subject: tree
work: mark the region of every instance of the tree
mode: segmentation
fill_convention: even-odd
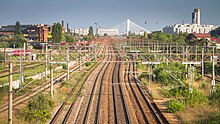
[[[62,38],[62,27],[60,23],[54,23],[54,25],[52,27],[52,37],[53,41],[57,43],[61,42]]]
[[[216,37],[216,38],[220,37],[220,27],[216,28],[215,30],[213,30],[210,32],[212,37]]]
[[[76,42],[77,41],[76,38],[74,38],[71,34],[67,33],[65,35],[66,42],[71,43],[72,42]]]
[[[88,35],[93,37],[94,35],[93,31],[93,27],[91,26],[89,27],[89,31]]]
[[[17,21],[15,27],[15,35],[22,35],[22,29],[19,21]]]

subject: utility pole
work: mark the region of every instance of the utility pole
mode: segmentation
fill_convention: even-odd
[[[168,66],[168,58],[169,50],[168,52],[169,47],[167,43],[167,48],[166,53],[167,55],[166,56],[167,60],[166,58],[166,63]]]
[[[215,91],[215,68],[214,57],[214,53],[215,49],[213,45],[212,47],[213,49],[212,62],[212,83],[211,96]]]
[[[6,66],[6,51],[5,53],[6,49],[6,45],[4,43],[4,66]]]
[[[50,63],[50,93],[52,99],[53,97],[53,72],[52,63]],[[52,51],[50,51],[50,60],[52,60]]]
[[[202,68],[201,66],[202,76],[204,76],[204,47],[202,47],[202,66],[201,64]]]
[[[148,89],[150,89],[150,84],[152,81],[152,65],[150,63],[148,67],[149,71],[149,80]]]
[[[12,75],[13,65],[11,61],[9,63],[9,97],[8,112],[8,124],[12,124]]]
[[[48,50],[47,46],[48,46],[46,42],[45,47],[46,47],[45,50],[46,54],[45,59],[46,59],[45,68],[45,78],[47,81],[47,72],[48,70],[47,68],[48,64],[47,66],[48,60],[48,53],[47,55]]]
[[[50,93],[52,99],[53,97],[53,72],[52,63],[50,63]]]
[[[81,50],[80,48],[79,55],[79,71],[81,71]]]
[[[22,75],[22,47],[20,50],[20,90],[22,87],[23,78]],[[24,52],[25,54],[25,51]]]
[[[70,75],[69,70],[69,48],[67,44],[67,59],[66,57],[67,63],[67,77],[68,81],[70,77],[69,73]]]

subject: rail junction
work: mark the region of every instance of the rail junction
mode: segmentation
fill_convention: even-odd
[[[85,45],[73,50],[67,44],[64,50],[52,49],[34,53],[38,57],[34,60],[27,56],[20,56],[21,58],[11,56],[7,56],[5,60],[3,60],[9,64],[9,102],[8,107],[4,105],[5,106],[0,107],[0,112],[5,112],[8,108],[9,120],[12,120],[12,109],[17,105],[29,99],[37,93],[35,91],[50,89],[51,98],[53,95],[53,84],[65,79],[68,80],[70,77],[72,72],[78,69],[81,70],[81,66],[87,62],[99,63],[98,65],[92,69],[91,73],[83,78],[84,82],[83,84],[77,83],[74,85],[70,93],[55,114],[49,123],[53,124],[64,123],[113,123],[117,124],[124,123],[152,123],[165,124],[169,122],[160,111],[147,93],[143,91],[142,85],[136,76],[136,63],[147,64],[152,71],[152,65],[164,63],[177,62],[184,64],[189,71],[187,74],[189,77],[193,76],[193,71],[195,67],[199,67],[203,76],[205,76],[204,71],[204,62],[212,62],[213,66],[212,71],[212,82],[210,82],[212,86],[211,91],[214,92],[216,79],[215,68],[215,64],[220,62],[220,55],[214,46],[210,47],[190,46],[183,44],[167,44],[138,41],[130,41],[125,38],[116,38],[102,37],[101,42],[97,42],[90,44],[85,44]],[[47,65],[50,64],[50,82],[45,82],[45,86],[36,88],[30,95],[30,97],[21,97],[16,100],[12,100],[12,87],[11,83],[12,79],[12,73],[13,63],[21,62],[24,63],[40,63],[45,64],[45,70],[47,70]],[[53,70],[52,66],[61,63],[67,65],[67,70],[54,78],[53,75]],[[69,105],[65,102],[75,93],[79,97]],[[192,83],[194,82],[192,77],[189,85],[190,90],[193,90]],[[72,62],[78,63],[71,67],[69,64]]]

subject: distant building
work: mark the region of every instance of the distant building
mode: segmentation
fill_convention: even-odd
[[[198,9],[194,9],[194,12],[192,14],[192,24],[196,24],[200,25],[200,9],[196,8]]]
[[[118,29],[107,29],[99,28],[98,31],[98,35],[100,36],[104,36],[106,34],[108,36],[114,36],[118,35]]]
[[[48,40],[48,38],[52,38],[51,31],[52,33],[52,27],[49,25],[42,24],[38,24],[36,25],[21,25],[22,31],[23,36],[28,39],[31,40],[38,40],[42,42],[47,42]],[[15,25],[8,25],[6,26],[2,26],[0,29],[0,35],[14,35],[15,31]]]
[[[76,29],[72,29],[71,32],[75,34],[82,35],[88,35],[89,31],[89,28],[80,28]]]
[[[198,33],[200,34],[192,33],[190,34],[189,35],[190,40],[191,39],[195,39],[199,40],[204,39],[210,41],[211,41],[211,35],[210,34],[206,34]]]
[[[215,42],[218,49],[220,49],[220,38],[217,38]]]
[[[204,25],[206,24],[202,25],[200,24],[201,20],[200,19],[200,9],[194,9],[194,12],[192,14],[192,24],[176,24],[169,26],[167,26],[163,28],[163,32],[169,34],[175,34],[187,32],[188,33],[198,33],[202,34],[200,33],[206,34],[210,32],[210,31],[216,29],[214,28],[218,28],[216,26],[212,25]]]
[[[5,25],[7,26],[2,26],[0,29],[0,35],[14,35],[15,33],[15,25]],[[34,25],[21,25],[21,30],[23,31],[27,29],[28,27],[32,27]]]

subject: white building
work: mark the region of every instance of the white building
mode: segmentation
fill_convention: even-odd
[[[100,36],[104,36],[104,34],[107,34],[107,36],[114,36],[118,35],[118,29],[112,29],[114,28],[107,29],[99,28],[98,31],[98,35]]]
[[[212,30],[213,30],[218,27],[211,25],[201,25],[200,22],[201,22],[200,17],[200,9],[194,9],[194,12],[192,14],[192,24],[176,24],[169,26],[167,26],[163,28],[163,32],[169,34],[177,34],[182,32],[183,34],[184,32],[191,33],[204,33],[204,34],[208,33]]]
[[[205,34],[210,32],[210,31],[215,29],[217,27],[213,25],[206,25],[190,24],[174,24],[176,25],[168,26],[167,26],[163,28],[163,32],[169,34],[177,34],[182,32],[183,34],[183,32],[192,33],[203,33]]]
[[[74,29],[73,28],[72,33],[75,33],[81,35],[88,35],[89,31],[89,28],[77,28],[79,29]]]

